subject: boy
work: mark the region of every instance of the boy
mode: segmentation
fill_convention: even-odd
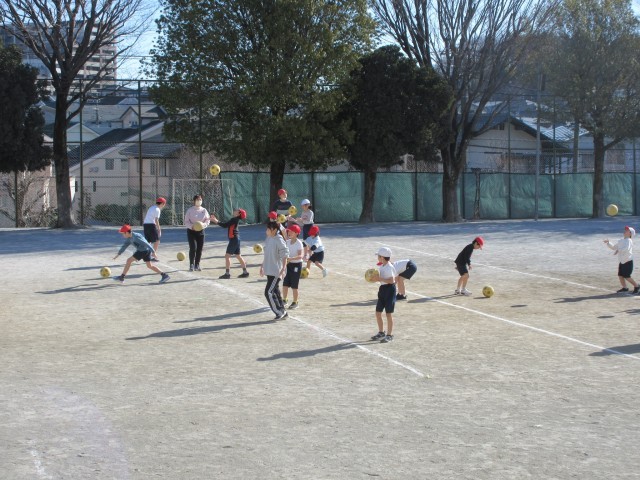
[[[229,240],[225,255],[225,273],[218,278],[223,279],[227,279],[231,278],[230,274],[231,256],[235,255],[241,266],[243,271],[238,277],[241,278],[245,278],[249,276],[246,266],[246,263],[241,255],[240,244],[239,229],[238,225],[240,221],[246,219],[246,211],[242,209],[235,209],[233,212],[233,216],[228,222],[220,222],[212,213],[211,218],[211,222],[219,225],[220,227],[227,228],[227,236]]]
[[[320,229],[316,224],[309,229],[309,236],[304,240],[305,246],[305,256],[307,259],[307,268],[310,268],[311,263],[312,263],[322,270],[323,277],[326,277],[328,273],[328,269],[323,266],[322,263],[324,259],[324,248],[321,240],[319,234]]]
[[[618,276],[621,287],[616,293],[625,293],[629,291],[625,284],[628,282],[634,287],[633,294],[637,294],[640,292],[640,288],[636,282],[631,277],[633,270],[633,252],[632,254],[633,243],[632,239],[635,235],[635,230],[631,227],[625,225],[624,230],[623,238],[618,241],[614,246],[607,238],[603,241],[610,249],[614,250],[614,255],[618,255],[619,264],[618,267]]]
[[[456,268],[460,275],[455,292],[453,292],[457,295],[471,296],[471,292],[466,289],[466,287],[469,277],[469,270],[471,270],[471,255],[475,249],[482,249],[484,243],[483,238],[479,236],[474,239],[472,243],[468,245],[460,252],[455,261]]]
[[[298,289],[302,266],[302,262],[304,251],[304,247],[302,242],[297,238],[301,231],[299,226],[294,224],[287,228],[288,239],[287,244],[289,255],[287,259],[286,275],[283,281],[283,286],[284,306],[289,309],[296,309],[298,306]],[[290,306],[287,307],[288,302],[287,298],[289,286],[292,290],[293,294],[293,300]]]
[[[160,219],[162,209],[166,206],[166,199],[162,197],[158,197],[156,200],[156,204],[150,207],[147,212],[144,219],[143,224],[144,237],[151,245],[153,243],[154,253],[157,253],[160,241],[161,234]],[[154,254],[151,261],[157,261]]]
[[[314,225],[314,213],[311,209],[311,203],[309,199],[305,199],[301,202],[301,206],[303,210],[299,218],[291,218],[292,221],[295,221],[298,225],[302,225],[303,230],[302,231],[303,234],[302,237],[304,239],[308,237],[310,228]]]
[[[126,250],[129,245],[133,245],[136,249],[132,256],[127,259],[125,266],[121,275],[115,279],[123,283],[132,263],[139,260],[145,261],[147,267],[157,273],[161,274],[161,278],[159,283],[164,283],[170,279],[169,275],[163,272],[157,267],[151,263],[151,258],[154,251],[153,247],[141,234],[132,232],[130,225],[124,224],[119,231],[125,239],[125,240],[114,260]]]
[[[287,199],[287,191],[282,188],[278,190],[277,194],[279,198],[274,202],[272,210],[276,211],[277,215],[282,214],[288,217],[289,215],[289,209],[292,205],[292,202]]]
[[[278,223],[271,221],[266,224],[266,236],[264,248],[264,257],[263,262],[260,268],[260,277],[267,275],[267,283],[264,293],[270,307],[275,314],[275,320],[279,320],[288,316],[280,293],[279,286],[280,279],[284,277],[287,267],[286,260],[289,255],[289,251],[285,242],[281,235],[278,235]]]
[[[398,275],[396,280],[397,282],[397,291],[396,300],[406,300],[406,291],[405,287],[404,280],[410,280],[417,270],[417,265],[410,259],[402,259],[404,260],[399,260],[393,263],[393,265]]]
[[[393,314],[395,306],[396,296],[396,281],[397,273],[392,263],[390,263],[391,251],[388,247],[380,247],[377,252],[379,269],[379,273],[373,276],[373,280],[381,283],[378,293],[378,298],[375,311],[376,320],[379,332],[370,338],[373,340],[380,340],[381,343],[387,343],[393,341]],[[387,329],[385,334],[382,316],[382,311],[386,311]]]

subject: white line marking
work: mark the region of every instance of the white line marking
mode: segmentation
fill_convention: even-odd
[[[381,358],[414,374],[420,377],[431,378],[413,367],[412,367],[383,354],[374,351],[349,339],[344,338],[329,330],[307,322],[296,316],[289,314],[288,318],[292,319],[303,325],[342,342],[356,347],[367,354]],[[226,291],[236,296],[245,298],[257,305],[264,307],[268,311],[272,311],[265,303],[243,292],[227,286],[223,285],[211,278],[203,277],[185,271],[177,270],[169,273],[179,273],[187,277],[207,282],[212,284],[216,287]],[[159,262],[158,264],[168,268],[168,266]]]
[[[474,265],[478,265],[508,272],[554,281],[596,290],[606,291],[610,292],[610,289],[574,282],[563,279],[525,272],[514,270],[474,261]],[[395,246],[380,242],[374,242],[380,245],[385,245],[394,249],[398,249],[433,257],[454,261],[455,260],[451,257],[429,253],[417,250],[399,246]]]
[[[52,479],[53,477],[47,474],[45,469],[42,463],[40,454],[35,448],[31,448],[29,452],[33,459],[34,466],[37,474],[39,478],[46,479]],[[33,445],[32,441],[28,442]]]

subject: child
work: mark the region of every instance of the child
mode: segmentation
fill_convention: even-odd
[[[310,228],[314,225],[314,213],[311,209],[311,203],[309,199],[305,199],[301,202],[301,206],[303,210],[299,218],[291,218],[291,220],[295,221],[298,225],[302,225],[302,238],[305,239],[309,236],[309,232]]]
[[[287,244],[289,255],[287,259],[287,267],[286,275],[283,281],[283,301],[286,308],[287,306],[288,287],[292,287],[293,296],[293,300],[288,309],[296,309],[298,306],[298,289],[302,266],[302,262],[304,251],[303,243],[297,238],[300,233],[300,227],[294,224],[287,228],[288,239]]]
[[[324,259],[324,248],[321,240],[319,236],[319,232],[320,230],[318,226],[314,225],[309,230],[309,236],[304,240],[305,246],[305,256],[307,260],[307,268],[310,268],[311,263],[312,263],[322,270],[323,277],[326,277],[328,273],[328,269],[323,266],[322,263]]]
[[[635,230],[631,227],[625,225],[624,230],[623,238],[618,241],[614,246],[607,238],[603,241],[610,249],[615,250],[613,255],[617,254],[619,262],[618,269],[618,276],[621,287],[616,293],[624,293],[629,291],[625,284],[628,282],[634,287],[633,294],[637,294],[640,292],[640,288],[636,282],[631,277],[633,270],[633,251],[632,253],[633,243],[632,239],[635,235]]]
[[[227,228],[227,236],[229,240],[225,255],[225,273],[218,278],[223,279],[228,279],[230,278],[231,255],[235,255],[241,266],[243,271],[239,276],[239,278],[245,278],[249,276],[246,266],[246,263],[241,255],[239,231],[238,225],[240,220],[246,219],[246,211],[242,209],[235,209],[233,212],[233,216],[228,222],[221,222],[213,215],[211,215],[211,221],[219,225],[220,227]]]
[[[373,281],[379,281],[381,284],[379,288],[375,314],[379,332],[370,338],[373,340],[380,340],[381,343],[387,343],[393,341],[393,315],[396,298],[396,281],[397,273],[392,263],[390,263],[391,251],[388,247],[380,247],[377,252],[379,269],[379,273],[373,277]],[[382,311],[386,311],[387,329],[385,334],[382,316]]]
[[[164,283],[170,279],[169,275],[163,272],[157,267],[151,263],[151,257],[154,252],[154,248],[141,234],[132,232],[130,225],[124,224],[119,231],[125,239],[125,240],[114,260],[126,250],[128,246],[133,244],[136,249],[132,256],[127,259],[125,266],[121,275],[115,279],[123,283],[132,263],[138,260],[144,260],[148,268],[162,275],[159,283]]]
[[[412,260],[408,259],[403,260],[399,260],[393,263],[394,268],[398,274],[396,281],[397,281],[397,291],[396,300],[406,300],[406,292],[405,287],[404,280],[410,280],[417,270],[417,266]]]
[[[268,213],[268,217],[267,222],[271,221],[276,222],[278,223],[279,229],[279,233],[286,239],[287,237],[286,233],[286,229],[282,223],[277,222],[278,214],[276,211],[272,211]]]
[[[279,286],[280,279],[284,277],[287,267],[286,260],[289,255],[288,248],[282,236],[278,235],[278,224],[271,221],[267,223],[263,262],[260,268],[260,276],[267,275],[267,284],[265,288],[264,294],[272,310],[276,315],[275,319],[278,320],[288,316],[280,293]]]
[[[161,233],[160,221],[161,211],[166,205],[166,199],[162,197],[158,197],[156,200],[156,204],[150,207],[147,212],[144,219],[143,224],[144,237],[151,245],[153,243],[154,253],[157,253],[160,241]],[[155,260],[155,256],[151,260]]]
[[[472,243],[466,246],[459,254],[455,260],[456,268],[460,275],[455,292],[456,295],[461,295],[470,296],[471,292],[466,289],[466,287],[469,277],[469,270],[471,270],[471,255],[475,249],[482,249],[484,243],[483,238],[479,236],[474,239]]]
[[[287,191],[282,188],[278,190],[277,194],[279,198],[274,202],[272,210],[276,211],[277,215],[282,214],[289,217],[289,209],[292,205],[292,202],[287,199]]]
[[[204,229],[199,231],[194,230],[194,225],[197,221],[202,222],[205,228],[210,224],[210,216],[208,212],[202,205],[202,195],[196,194],[193,199],[194,205],[187,210],[184,217],[184,223],[187,228],[187,237],[189,245],[189,249],[190,271],[201,271],[200,263],[204,242],[205,234]]]

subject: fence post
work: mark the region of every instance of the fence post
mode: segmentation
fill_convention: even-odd
[[[84,93],[82,79],[80,79],[80,100],[79,123],[80,132],[79,133],[79,143],[80,175],[80,186],[79,190],[80,196],[80,224],[84,226],[84,189],[83,150],[83,117],[84,97]]]
[[[142,81],[138,80],[138,89],[137,93],[138,99],[138,150],[139,172],[139,213],[140,225],[143,225],[145,212],[143,212],[143,169],[142,146],[141,118],[141,82]]]
[[[632,182],[633,200],[633,216],[637,215],[637,198],[636,175],[636,141],[634,137],[633,142],[633,178]]]
[[[18,228],[19,224],[19,218],[18,197],[19,190],[18,187],[18,173],[17,169],[15,170],[14,171],[14,185],[15,191],[14,195],[15,217],[15,227]]]

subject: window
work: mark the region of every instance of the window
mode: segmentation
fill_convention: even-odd
[[[105,159],[105,170],[114,170],[114,159],[112,158],[109,158]]]
[[[122,159],[120,160],[121,170],[128,170],[128,159]]]
[[[150,167],[151,165],[150,173],[151,175],[162,176],[166,176],[166,160],[164,159],[156,159],[150,161]]]

